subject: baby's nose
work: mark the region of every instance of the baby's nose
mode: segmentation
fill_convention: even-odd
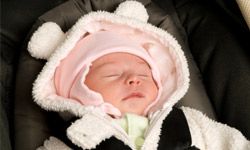
[[[127,79],[126,83],[129,85],[140,85],[141,83],[140,77],[139,79],[136,75],[130,75]]]

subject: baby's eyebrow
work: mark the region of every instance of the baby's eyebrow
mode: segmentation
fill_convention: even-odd
[[[107,66],[116,64],[118,62],[113,61],[110,61],[106,62],[99,64],[93,67],[96,69],[101,68]]]
[[[106,62],[99,64],[95,66],[94,67],[93,65],[94,69],[98,69],[108,66],[112,66],[116,64],[119,64],[119,61],[109,61],[107,62]],[[147,62],[143,61],[137,61],[138,64],[147,66],[147,67],[151,68]]]
[[[137,63],[144,65],[145,65],[150,68],[151,68],[149,64],[147,62],[143,61],[137,61]]]

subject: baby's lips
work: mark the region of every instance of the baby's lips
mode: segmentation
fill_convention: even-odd
[[[145,97],[142,93],[138,92],[135,92],[131,93],[121,100],[123,100],[123,101],[133,98],[144,98]]]

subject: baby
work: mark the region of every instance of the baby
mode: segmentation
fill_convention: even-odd
[[[49,59],[47,63],[35,82],[33,89],[33,95],[35,100],[42,108],[59,112],[69,112],[79,118],[67,128],[67,137],[74,144],[82,149],[134,149],[149,150],[172,149],[243,149],[250,149],[250,143],[240,132],[235,129],[211,120],[200,112],[190,108],[175,108],[174,105],[186,94],[189,84],[189,74],[186,59],[179,44],[169,33],[147,23],[148,15],[143,5],[134,1],[127,1],[119,5],[115,13],[101,12],[94,12],[82,17],[65,35],[55,24],[49,23],[45,24],[34,33],[29,44],[29,51],[33,57]],[[52,137],[39,149],[69,149],[69,147],[57,138]],[[48,37],[48,33],[54,28],[53,36]],[[38,39],[48,40],[42,42]],[[44,48],[42,43],[46,43]],[[47,53],[43,52],[47,48]]]
[[[144,60],[137,56],[127,53],[113,53],[104,56],[94,61],[91,67],[89,72],[86,77],[85,84],[92,90],[101,94],[105,102],[110,103],[120,111],[122,116],[127,115],[121,119],[117,120],[117,123],[120,124],[127,133],[132,141],[135,143],[137,149],[140,149],[144,141],[143,134],[145,130],[148,125],[148,119],[145,117],[139,117],[147,115],[145,111],[156,98],[158,93],[158,88],[156,83],[153,78],[150,67]]]
[[[144,60],[137,56],[132,55],[128,53],[113,53],[104,56],[94,61],[91,67],[89,72],[86,77],[85,84],[92,90],[100,93],[105,101],[106,102],[111,104],[119,110],[121,111],[122,116],[126,113],[134,113],[140,115],[144,115],[144,110],[156,99],[158,91],[158,87],[153,78],[150,67]]]

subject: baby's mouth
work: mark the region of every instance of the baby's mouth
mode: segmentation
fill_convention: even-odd
[[[142,93],[138,92],[134,92],[130,94],[126,96],[126,97],[122,99],[123,101],[134,98],[144,98],[145,97]]]

